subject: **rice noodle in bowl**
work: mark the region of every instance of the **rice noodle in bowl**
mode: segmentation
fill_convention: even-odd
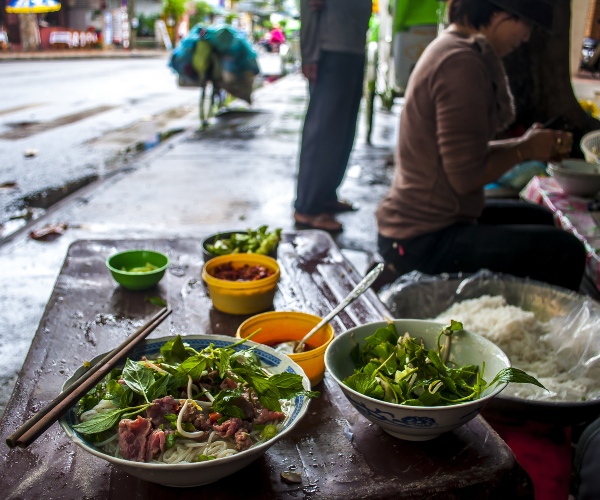
[[[87,425],[100,415],[106,418],[119,407],[114,401],[103,399],[77,417],[78,407],[73,407],[59,422],[67,434],[79,447],[139,478],[164,485],[185,487],[206,484],[216,481],[244,467],[258,458],[281,437],[291,431],[307,410],[309,399],[310,383],[301,368],[289,358],[264,345],[248,341],[232,348],[237,352],[252,348],[264,370],[275,379],[299,374],[302,387],[298,394],[288,399],[280,398],[281,412],[272,412],[258,404],[252,418],[237,418],[239,428],[235,426],[235,419],[213,411],[214,398],[209,394],[202,398],[203,389],[192,383],[190,377],[181,397],[165,396],[165,408],[174,408],[174,413],[120,415],[119,432],[111,430],[91,436],[80,425]],[[213,335],[181,337],[184,343],[198,352],[212,344],[216,348],[228,348],[237,342],[235,338]],[[161,369],[151,361],[159,355],[161,346],[175,338],[149,339],[129,354],[129,360],[148,359],[147,363]],[[129,436],[147,435],[143,453],[136,456],[136,441]],[[83,367],[65,383],[64,390],[81,375]],[[157,436],[154,448],[150,443],[155,434],[163,439],[161,447]],[[155,418],[171,418],[157,427]],[[92,364],[102,359],[102,355],[93,359]],[[138,427],[144,427],[143,431],[138,433]],[[164,446],[165,436],[168,443]]]
[[[180,438],[175,441],[174,445],[156,457],[149,461],[149,463],[163,463],[167,464],[190,463],[194,462],[197,457],[202,455],[216,459],[226,458],[241,453],[236,448],[236,443],[234,439],[221,437],[216,431],[212,430],[206,433],[206,441],[200,442],[191,438]],[[119,434],[115,432],[112,436],[100,442],[94,444],[95,448],[117,458],[124,459],[119,446]],[[112,411],[119,408],[109,401],[103,399],[100,403],[80,416],[80,421],[84,422],[89,420],[96,415]],[[282,400],[281,403],[283,412],[287,417],[274,425],[277,433],[281,432],[289,420],[293,406],[293,402]],[[268,441],[261,436],[261,429],[254,429],[248,435],[255,445]],[[183,413],[184,409],[190,400],[179,400],[181,408],[180,413]]]

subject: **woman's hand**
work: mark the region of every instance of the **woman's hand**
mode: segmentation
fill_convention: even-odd
[[[542,128],[541,124],[536,123],[526,131],[522,138],[521,144],[523,149],[522,153],[525,158],[533,160],[543,161],[545,162],[554,159],[560,159],[568,156],[571,150],[573,143],[573,137],[571,133],[565,131],[548,129]]]

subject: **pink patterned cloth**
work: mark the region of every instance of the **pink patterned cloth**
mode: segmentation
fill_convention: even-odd
[[[536,176],[526,185],[520,193],[520,197],[526,201],[544,206],[552,211],[557,225],[563,229],[573,234],[584,243],[588,255],[586,267],[586,273],[600,291],[600,212],[587,210],[590,199],[565,194],[562,189],[553,178]]]

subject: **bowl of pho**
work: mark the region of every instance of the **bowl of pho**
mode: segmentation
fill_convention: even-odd
[[[287,356],[261,344],[219,335],[169,337],[147,340],[129,353],[128,358],[64,415],[60,421],[61,426],[77,446],[140,479],[168,486],[189,487],[212,483],[241,469],[260,457],[281,438],[291,432],[306,412],[311,397],[317,397],[318,393],[310,392],[310,382],[300,367]],[[82,367],[63,386],[64,391],[86,370]],[[102,358],[104,354],[92,359],[92,366]]]

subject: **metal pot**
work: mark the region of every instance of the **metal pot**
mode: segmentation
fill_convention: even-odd
[[[600,319],[600,305],[589,297],[536,281],[497,274],[484,271],[472,276],[456,275],[425,276],[418,273],[411,273],[400,278],[391,286],[380,292],[380,297],[396,318],[414,318],[418,319],[433,318],[445,311],[454,303],[487,295],[503,295],[508,304],[533,312],[539,321],[547,321],[555,316],[566,315],[581,308],[586,300],[593,302],[590,306],[590,321]],[[593,420],[600,415],[600,400],[573,402],[537,401],[500,394],[488,403],[485,413],[503,419],[527,419],[564,425],[573,425]]]

